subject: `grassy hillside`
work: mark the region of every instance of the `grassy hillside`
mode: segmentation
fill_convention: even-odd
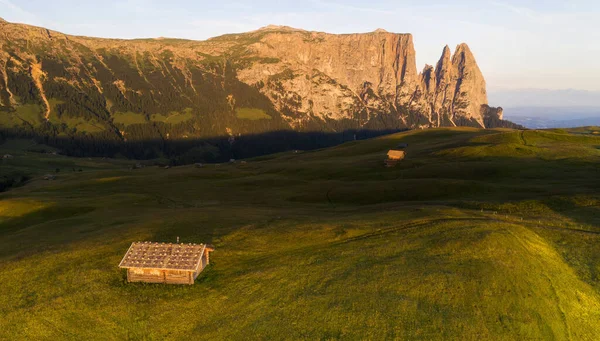
[[[71,158],[49,154],[24,153],[22,144],[0,145],[3,153],[16,149],[15,158],[2,161],[0,172],[9,169],[29,170],[33,180],[0,195],[0,316],[0,339],[312,339],[413,339],[424,340],[447,339],[523,339],[594,340],[600,332],[600,138],[588,131],[524,131],[457,128],[407,132],[311,152],[290,152],[248,160],[246,164],[211,164],[203,168],[185,167],[129,169],[127,161]],[[127,283],[118,263],[132,241],[174,241],[178,235],[183,242],[210,242],[216,245],[210,264],[192,287]],[[382,167],[386,151],[401,142],[408,143],[407,158],[394,169]],[[79,172],[59,173],[55,181],[44,181],[38,176],[58,167],[47,158],[84,168]]]

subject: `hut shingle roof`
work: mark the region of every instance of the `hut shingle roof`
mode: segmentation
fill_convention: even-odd
[[[389,150],[387,154],[387,157],[390,159],[395,160],[393,159],[398,160],[403,159],[405,155],[405,152],[401,150]]]
[[[140,268],[170,270],[176,270],[195,271],[207,246],[204,244],[180,244],[168,243],[146,242],[133,242],[119,265],[120,268]]]

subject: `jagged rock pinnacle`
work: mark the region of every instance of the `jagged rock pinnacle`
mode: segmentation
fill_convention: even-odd
[[[459,43],[456,48],[456,52],[470,52],[470,50],[467,44],[465,43]]]
[[[467,44],[463,43],[462,43],[458,45],[457,46],[455,52],[455,53],[452,59],[453,63],[458,63],[460,59],[461,60],[467,60],[470,62],[475,63],[475,60],[473,55],[470,49]]]
[[[443,52],[437,64],[435,69],[436,79],[437,84],[442,84],[443,81],[448,75],[451,62],[451,53],[450,49],[448,45],[446,45],[443,50]]]
[[[443,50],[442,57],[443,59],[446,55],[449,56],[451,55],[451,51],[448,45],[445,45],[444,49]]]

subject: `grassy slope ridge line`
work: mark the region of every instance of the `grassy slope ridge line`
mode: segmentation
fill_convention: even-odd
[[[0,339],[158,339],[207,338],[221,340],[244,339],[409,339],[413,340],[518,339],[594,340],[600,332],[600,137],[587,130],[516,131],[452,128],[406,132],[310,152],[287,152],[234,164],[130,169],[131,161],[75,158],[36,152],[43,147],[24,140],[0,144],[0,154],[11,153],[15,158],[1,161],[0,176],[8,172],[26,172],[33,178],[23,186],[0,194],[0,281],[4,286],[0,301]],[[175,241],[178,236],[184,242],[208,242],[217,245],[210,264],[192,287],[126,283],[125,274],[116,266],[133,240]],[[387,149],[408,142],[407,157],[393,169],[382,167]],[[39,176],[60,168],[55,181],[44,181]]]

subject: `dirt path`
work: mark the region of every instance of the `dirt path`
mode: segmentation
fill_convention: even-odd
[[[527,142],[526,142],[524,134],[526,132],[524,131],[525,130],[521,131],[519,135],[520,137],[521,142],[524,146],[528,146]]]

